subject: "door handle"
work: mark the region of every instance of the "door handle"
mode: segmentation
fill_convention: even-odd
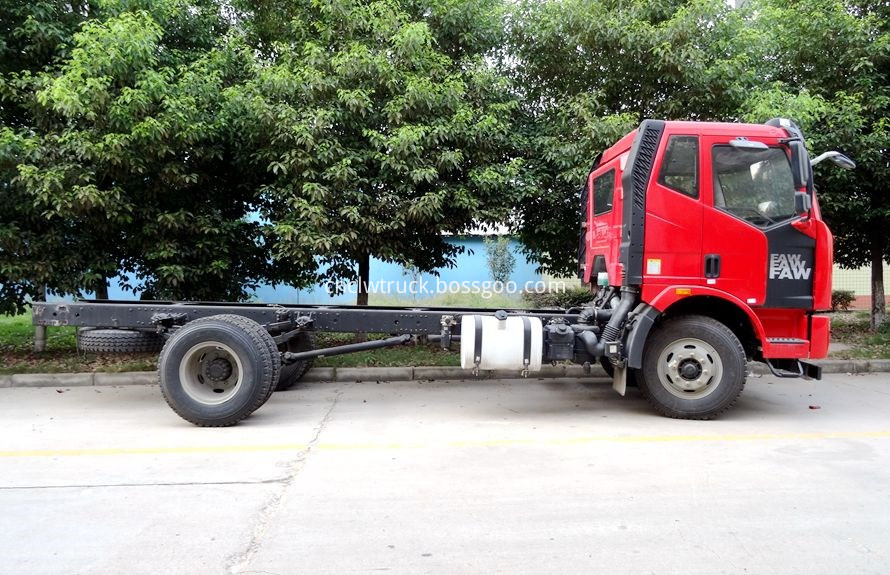
[[[717,278],[720,274],[720,254],[706,254],[704,260],[704,274],[706,278]]]

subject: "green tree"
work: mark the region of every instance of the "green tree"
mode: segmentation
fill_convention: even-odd
[[[835,259],[842,267],[853,268],[869,265],[872,271],[872,327],[877,328],[886,317],[882,262],[890,260],[890,237],[886,232],[890,219],[890,200],[885,187],[890,178],[890,6],[886,2],[804,0],[790,4],[772,0],[755,3],[752,21],[760,32],[764,78],[768,83],[755,91],[744,106],[746,119],[760,122],[769,117],[786,116],[798,119],[807,135],[812,154],[838,149],[858,162],[854,171],[838,170],[826,162],[816,167],[816,181],[824,217],[835,235]]]
[[[243,102],[249,114],[257,160],[276,177],[262,192],[269,201],[262,212],[278,240],[273,249],[274,259],[310,265],[317,256],[326,267],[322,278],[359,280],[358,304],[366,304],[370,257],[428,271],[452,264],[459,248],[448,243],[442,232],[461,233],[473,224],[505,221],[517,197],[515,186],[521,163],[509,153],[516,102],[509,94],[509,85],[486,58],[495,3],[428,2],[410,4],[414,17],[395,1],[333,1],[295,4],[281,16],[290,23],[258,65],[257,78]],[[473,7],[488,17],[469,17],[467,10]],[[485,26],[477,35],[475,26]]]
[[[51,65],[54,59],[67,53],[71,38],[92,8],[88,2],[78,3],[51,1],[20,2],[0,0],[0,206],[4,206],[0,213],[0,313],[14,314],[23,311],[25,300],[38,298],[40,285],[52,282],[58,285],[71,287],[82,285],[80,274],[76,270],[90,268],[90,255],[81,251],[72,239],[70,227],[58,225],[45,218],[31,196],[15,182],[18,164],[36,151],[31,136],[34,132],[52,127],[54,119],[44,116],[34,101],[34,93],[39,88],[35,76]],[[63,245],[72,249],[61,251],[57,248]]]
[[[83,8],[83,24],[41,68],[29,67],[11,75],[22,87],[21,105],[35,120],[20,127],[5,118],[0,153],[15,173],[4,188],[26,214],[14,214],[2,237],[11,238],[20,232],[42,237],[39,245],[23,239],[0,255],[15,265],[0,281],[5,285],[46,285],[56,292],[77,293],[84,289],[101,291],[107,277],[122,273],[127,286],[152,297],[186,299],[237,299],[260,281],[303,283],[313,275],[284,261],[272,267],[268,257],[269,240],[255,214],[263,207],[259,189],[269,176],[264,166],[258,168],[240,133],[240,89],[254,71],[255,53],[216,2],[168,0],[161,2],[109,2]],[[52,23],[78,8],[69,6],[39,14]]]
[[[486,237],[483,241],[486,253],[486,259],[489,270],[490,276],[495,282],[507,283],[515,268],[516,259],[511,248],[510,241],[507,236],[500,236],[496,238]]]
[[[521,95],[523,124],[517,134],[525,163],[521,188],[524,194],[517,226],[520,239],[546,271],[567,274],[575,271],[579,211],[578,192],[594,157],[646,118],[709,120],[732,119],[757,77],[754,55],[743,49],[752,33],[744,27],[744,12],[733,10],[722,0],[608,0],[597,2],[573,0],[543,2],[528,0],[516,4],[511,17],[510,47],[513,82]]]

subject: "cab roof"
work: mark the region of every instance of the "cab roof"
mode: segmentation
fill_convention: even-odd
[[[783,128],[775,127],[764,124],[752,124],[725,122],[665,121],[665,135],[681,134],[685,135],[743,137],[785,138],[790,136]],[[635,129],[623,137],[611,147],[604,151],[600,163],[604,163],[630,150],[638,130]]]

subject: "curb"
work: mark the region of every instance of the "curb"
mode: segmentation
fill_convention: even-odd
[[[836,374],[843,373],[852,374],[871,373],[890,372],[890,360],[884,359],[879,360],[813,360],[812,363],[821,367],[824,374]],[[759,375],[772,375],[765,363],[748,363],[750,372]]]
[[[424,366],[420,367],[393,367],[343,368],[320,367],[310,369],[300,381],[307,382],[322,382],[326,381],[347,382],[393,381],[477,380],[519,378],[518,371],[483,371],[477,376],[473,376],[471,371],[454,366]],[[157,371],[142,372],[96,373],[64,373],[0,375],[0,388],[121,386],[126,385],[157,385]],[[851,374],[866,373],[890,372],[890,359],[875,360],[820,360],[812,362],[822,367],[823,373],[830,374],[847,373]],[[581,365],[546,365],[538,372],[530,374],[529,379],[576,378],[586,377],[599,378],[607,377],[601,366],[592,366],[587,374]],[[749,372],[758,375],[771,375],[766,365],[759,363],[749,363]]]
[[[0,376],[0,388],[45,387],[79,387],[157,384],[157,372],[153,371],[146,372],[92,373],[60,373],[38,374],[17,374]]]

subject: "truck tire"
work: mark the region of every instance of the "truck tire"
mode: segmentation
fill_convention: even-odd
[[[643,367],[638,373],[638,382],[641,393],[660,414],[674,418],[702,420],[712,419],[728,410],[734,405],[744,388],[746,377],[746,356],[740,341],[728,327],[712,318],[704,316],[685,316],[668,320],[656,328],[648,338],[644,352]]]
[[[264,328],[261,333],[257,332],[258,337],[262,339],[265,346],[272,355],[274,366],[273,382],[278,382],[282,368],[279,351],[275,342],[271,335]],[[249,330],[254,328],[257,323],[250,319],[242,316],[229,314],[216,317],[225,317],[227,321],[236,323]],[[267,402],[275,390],[275,384],[268,389]]]
[[[161,335],[156,332],[125,329],[104,329],[82,328],[76,332],[78,350],[95,353],[158,353],[163,346],[164,341]]]
[[[264,404],[269,397],[276,380],[280,363],[277,350],[267,331],[259,324],[247,318],[225,314],[199,319],[188,323],[173,334],[164,346],[160,356],[158,371],[162,394],[170,407],[185,420],[202,427],[222,427],[236,424]]]
[[[313,363],[314,359],[309,359],[282,366],[280,376],[275,387],[275,391],[284,391],[293,387],[305,374],[311,367]],[[311,350],[315,348],[316,342],[316,334],[313,332],[303,332],[287,342],[287,351],[292,353]]]

